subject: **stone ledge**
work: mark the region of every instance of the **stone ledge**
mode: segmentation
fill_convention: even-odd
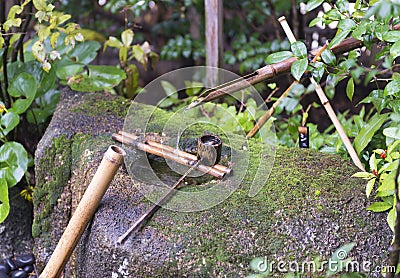
[[[186,213],[160,209],[141,232],[129,238],[124,245],[117,247],[115,241],[150,205],[139,189],[144,184],[130,179],[125,168],[120,170],[103,199],[95,216],[82,238],[66,271],[66,277],[151,277],[155,276],[172,277],[184,276],[213,277],[218,276],[241,277],[251,273],[249,265],[252,258],[266,256],[272,260],[311,260],[317,256],[327,259],[335,249],[346,243],[355,242],[356,246],[350,255],[358,261],[369,260],[380,265],[386,258],[385,252],[389,245],[392,235],[386,223],[386,215],[367,212],[368,201],[364,193],[364,183],[350,176],[358,169],[337,156],[324,154],[309,150],[277,147],[275,164],[266,186],[253,199],[247,196],[247,181],[224,202],[206,211]],[[79,200],[97,168],[103,154],[109,145],[114,143],[110,138],[111,133],[121,129],[123,124],[123,111],[127,106],[123,99],[105,94],[86,94],[65,92],[48,130],[38,148],[36,158],[37,187],[35,191],[35,215],[34,230],[37,259],[42,267],[48,259]],[[138,105],[137,114],[148,107]]]

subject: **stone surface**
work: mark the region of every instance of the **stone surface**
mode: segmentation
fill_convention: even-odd
[[[310,261],[319,256],[324,260],[329,258],[334,250],[347,243],[354,242],[356,245],[350,254],[358,262],[365,260],[380,264],[387,259],[385,254],[392,236],[386,222],[386,214],[375,214],[365,210],[369,203],[365,196],[363,182],[350,176],[358,170],[340,157],[302,149],[289,149],[278,147],[276,153],[275,164],[267,183],[254,198],[247,197],[250,178],[245,178],[241,187],[222,203],[205,211],[186,213],[160,209],[139,233],[133,235],[120,247],[114,243],[151,204],[143,195],[140,189],[146,185],[130,178],[125,168],[120,169],[107,192],[75,251],[65,272],[66,277],[226,277],[243,277],[252,273],[249,262],[256,257],[266,257],[270,260]],[[37,183],[34,195],[34,207],[35,217],[33,227],[36,257],[40,269],[47,262],[61,234],[95,172],[103,154],[110,144],[116,144],[111,139],[111,134],[122,128],[124,113],[129,105],[126,100],[106,94],[84,94],[66,91],[63,95],[52,121],[38,148],[35,159]],[[139,105],[135,108],[138,116],[150,107]],[[159,112],[160,119],[165,119],[165,112]],[[250,140],[249,147],[257,144]]]

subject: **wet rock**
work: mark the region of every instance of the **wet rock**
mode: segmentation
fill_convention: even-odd
[[[0,263],[0,273],[6,273],[6,274],[10,272],[11,270],[8,264],[6,263]]]
[[[220,204],[204,211],[186,213],[162,209],[137,233],[130,236],[124,244],[117,246],[116,241],[151,204],[144,196],[142,189],[149,185],[129,177],[125,167],[120,169],[80,241],[65,271],[65,277],[183,277],[187,276],[208,277],[243,277],[251,273],[250,262],[255,257],[286,261],[310,262],[319,256],[326,261],[339,246],[352,242],[356,244],[350,255],[359,263],[367,261],[374,265],[386,260],[385,250],[389,247],[392,234],[386,223],[386,215],[368,212],[364,209],[370,204],[364,193],[364,182],[350,176],[358,170],[350,163],[337,156],[323,154],[310,150],[277,147],[274,167],[266,184],[254,198],[247,197],[251,178],[245,178],[242,186]],[[36,257],[39,268],[43,268],[50,257],[67,223],[95,172],[105,151],[110,144],[114,144],[110,135],[123,127],[123,111],[127,106],[122,99],[106,94],[86,94],[65,92],[49,127],[38,148],[35,159],[37,184],[34,197],[35,217],[33,228]],[[149,107],[138,105],[135,109],[138,118]],[[251,151],[257,142],[250,140],[246,148]],[[165,114],[157,114],[155,118],[165,119]],[[250,170],[258,166],[250,163]],[[267,155],[261,159],[270,159]],[[158,125],[151,125],[155,130]]]
[[[15,270],[16,268],[17,270],[17,265],[15,263],[11,258],[7,258],[6,260],[5,258],[5,262],[11,271]]]
[[[19,270],[12,272],[11,277],[12,278],[27,278],[28,276],[28,275],[25,271],[21,270]]]
[[[14,260],[15,263],[18,268],[22,268],[29,265],[33,265],[35,262],[35,258],[33,254],[24,254],[22,255],[16,256]]]

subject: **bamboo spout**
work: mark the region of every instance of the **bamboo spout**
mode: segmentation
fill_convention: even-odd
[[[42,278],[56,278],[60,277],[65,266],[91,218],[92,218],[100,202],[122,162],[126,152],[118,146],[111,145],[105,153],[101,162],[93,178],[85,192],[75,212],[70,220],[47,265],[39,277]]]

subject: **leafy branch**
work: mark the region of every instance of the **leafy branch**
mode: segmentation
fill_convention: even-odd
[[[394,229],[395,230],[394,235],[394,239],[393,243],[389,249],[390,253],[389,262],[389,266],[394,266],[396,270],[399,262],[400,248],[400,203],[399,186],[398,181],[400,174],[400,161],[399,159],[397,170],[396,172],[394,181],[395,185],[394,191],[396,206],[395,205],[396,211],[396,219]],[[391,278],[395,277],[396,272],[388,272],[386,277]]]

